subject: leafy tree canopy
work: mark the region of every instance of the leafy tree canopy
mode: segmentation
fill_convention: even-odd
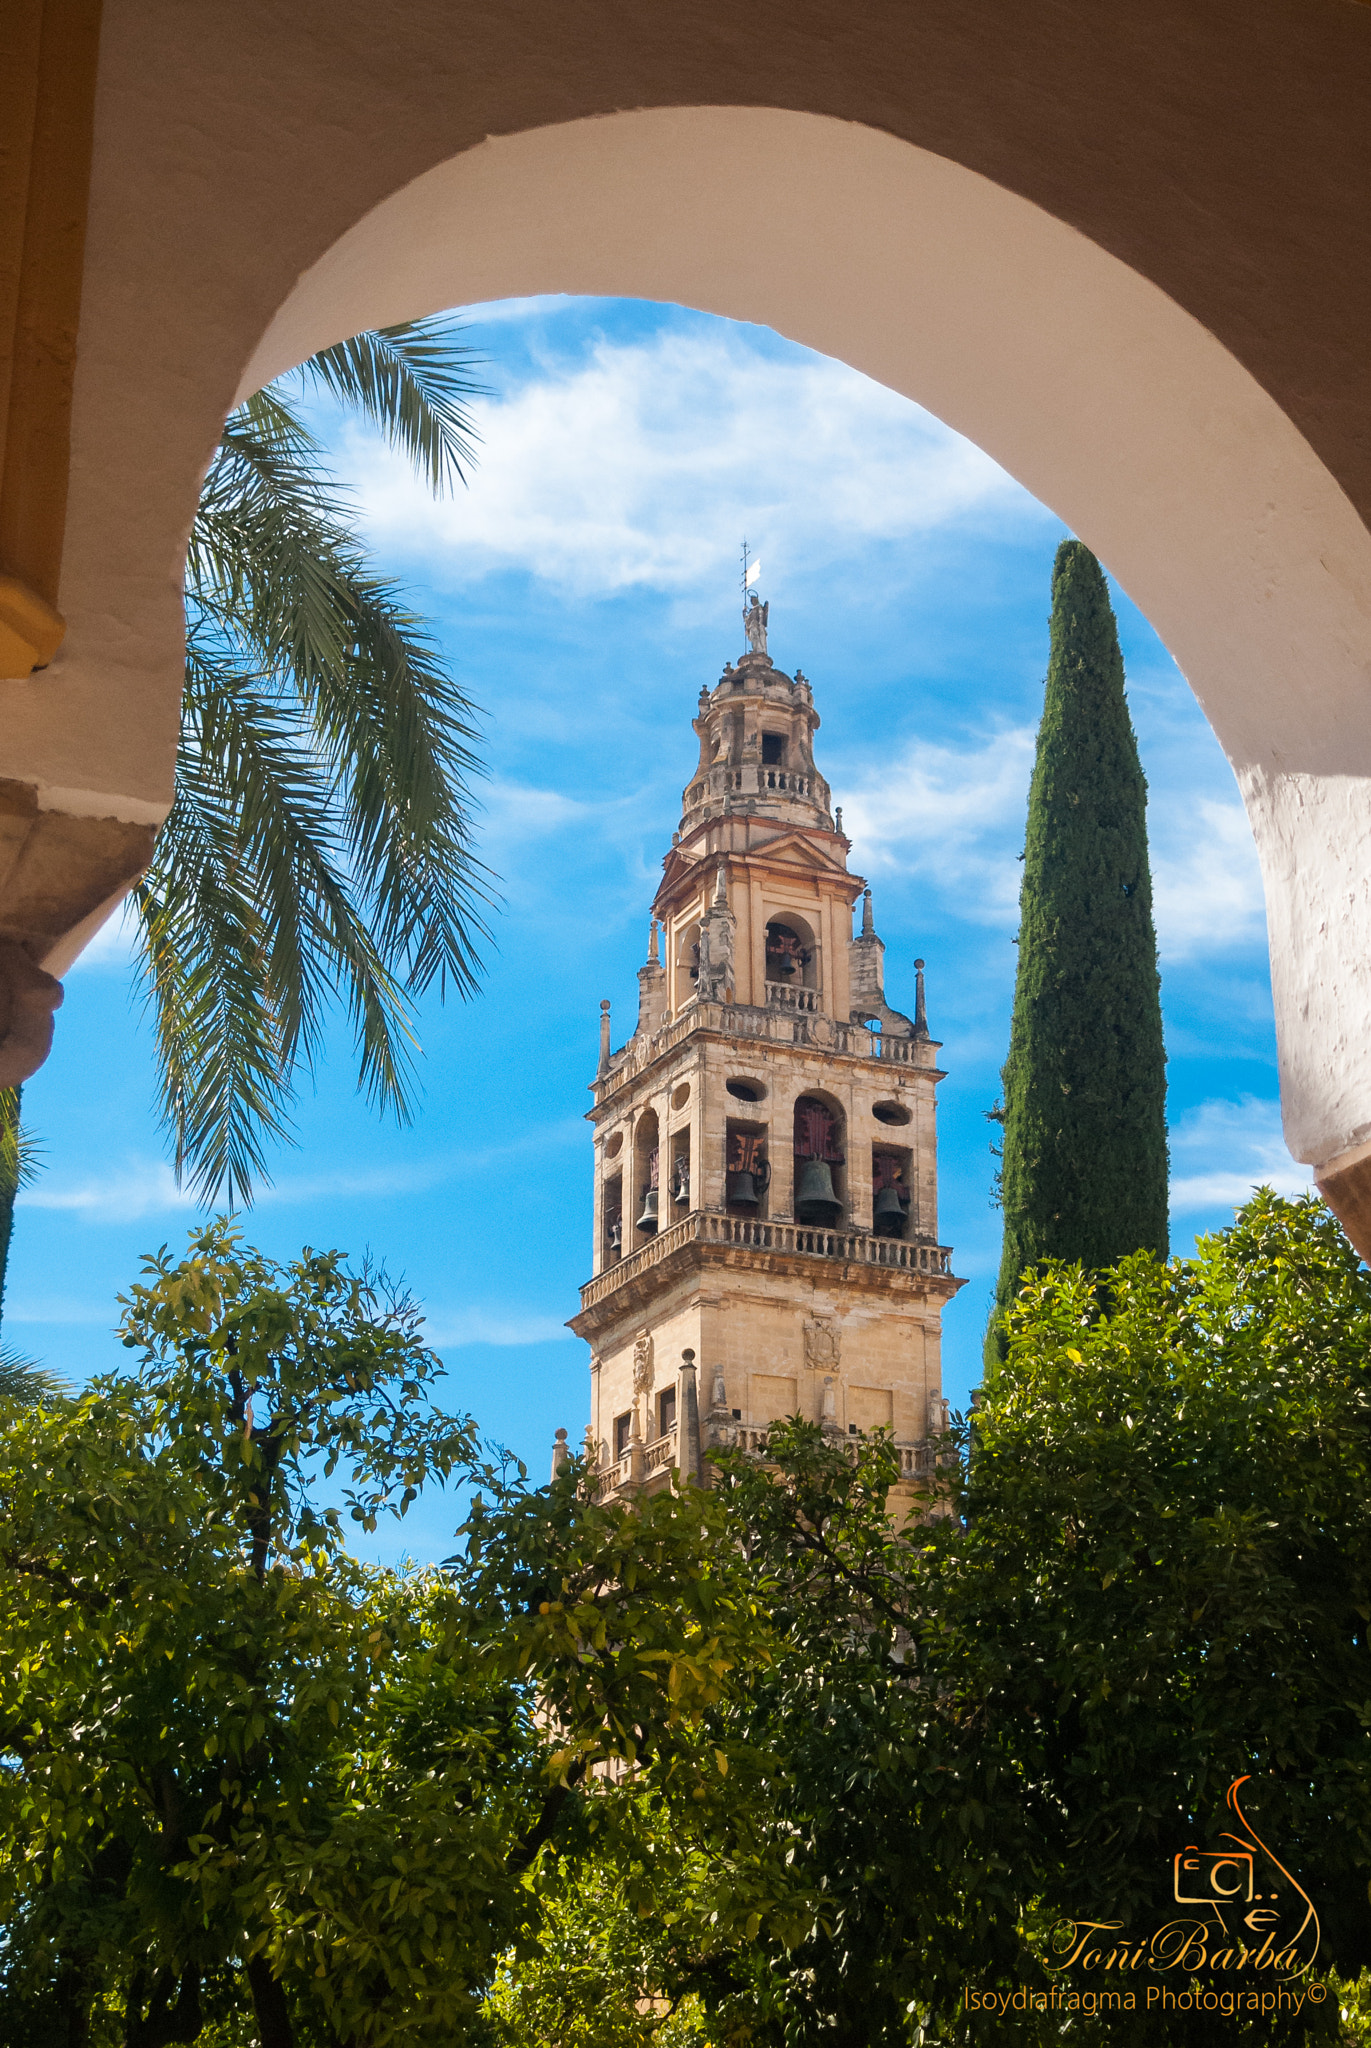
[[[431,1402],[440,1370],[412,1304],[329,1252],[274,1266],[220,1224],[195,1236],[185,1259],[159,1253],[124,1303],[124,1341],[140,1355],[131,1375],[101,1377],[82,1398],[2,1410],[0,1563],[0,1917],[10,1934],[0,1967],[0,2021],[94,2048],[255,2037],[263,2048],[466,2039],[502,1949],[527,1940],[541,1910],[533,1874],[540,1858],[585,1849],[630,1862],[644,1797],[684,1844],[707,1840],[744,1874],[735,1895],[716,1890],[721,1941],[759,1924],[786,1881],[767,1844],[749,1852],[756,1787],[704,1733],[704,1718],[739,1665],[763,1655],[766,1631],[734,1550],[710,1539],[717,1507],[697,1492],[625,1509],[596,1507],[571,1474],[539,1494],[479,1459],[473,1428]],[[345,1549],[346,1528],[403,1514],[424,1486],[456,1479],[482,1485],[462,1553],[447,1570],[385,1571],[360,1565]]]
[[[1147,1931],[1163,1919],[1175,1849],[1223,1829],[1228,1783],[1251,1773],[1246,1806],[1316,1900],[1324,1927],[1319,1966],[1353,1977],[1371,1960],[1371,1647],[1371,1280],[1318,1202],[1287,1203],[1264,1191],[1191,1261],[1135,1256],[1108,1273],[1106,1314],[1092,1273],[1057,1265],[1022,1290],[1008,1317],[1008,1355],[945,1471],[945,1513],[896,1529],[888,1515],[896,1462],[878,1438],[850,1458],[811,1427],[793,1422],[771,1438],[780,1484],[734,1458],[728,1493],[737,1533],[766,1582],[778,1650],[730,1714],[783,1760],[775,1818],[800,1843],[799,1874],[823,1899],[809,1938],[766,1959],[781,2041],[866,2043],[974,2037],[980,2024],[958,2010],[965,1983],[1042,1984],[1060,1920],[1113,1917]],[[1336,2004],[1307,2009],[1295,2029],[1336,2037]],[[1205,2022],[1171,2014],[1167,2040],[1202,2039]],[[1059,2039],[1056,2021],[1025,2021],[1023,2039]],[[1128,2038],[1116,2013],[1100,2038]],[[1268,2018],[1251,2037],[1281,2037]]]

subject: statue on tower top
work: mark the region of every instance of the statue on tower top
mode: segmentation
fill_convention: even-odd
[[[754,654],[767,655],[767,626],[769,611],[769,603],[761,604],[754,589],[750,594],[749,602],[743,613],[743,620],[749,645],[749,651]]]

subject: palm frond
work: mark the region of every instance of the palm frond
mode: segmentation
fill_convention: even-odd
[[[302,366],[302,373],[371,420],[424,473],[435,495],[443,495],[454,483],[465,481],[464,465],[474,465],[479,434],[466,407],[488,389],[470,374],[482,357],[454,342],[458,329],[448,317],[438,317],[366,332],[316,354]]]
[[[21,1117],[22,1086],[0,1090],[0,1198],[7,1194],[11,1195],[33,1184],[42,1170],[43,1156],[41,1146],[32,1133],[23,1125]]]
[[[173,1134],[177,1167],[204,1197],[248,1201],[272,1145],[289,1136],[289,1111],[299,1073],[313,1067],[333,1008],[347,1010],[358,1051],[360,1086],[385,1112],[411,1114],[416,999],[433,986],[469,996],[477,986],[493,878],[475,857],[469,780],[477,772],[477,714],[393,584],[375,574],[350,529],[351,507],[320,465],[318,445],[279,383],[231,415],[205,482],[187,556],[187,668],[175,804],[133,903],[142,929],[144,998],[156,1016],[163,1113]],[[384,428],[441,486],[472,453],[463,399],[477,390],[445,323],[412,323],[327,350],[304,369]]]
[[[36,1406],[66,1397],[69,1391],[65,1382],[47,1369],[7,1347],[0,1346],[0,1400],[10,1400],[22,1406]]]

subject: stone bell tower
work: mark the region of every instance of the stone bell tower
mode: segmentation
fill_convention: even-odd
[[[928,1434],[942,1427],[940,1313],[959,1286],[937,1232],[935,1089],[941,1075],[925,1015],[921,961],[912,1019],[888,1007],[869,889],[846,867],[849,845],[812,752],[819,721],[809,681],[777,670],[767,652],[768,609],[753,595],[744,617],[749,651],[700,697],[694,727],[700,750],[654,904],[634,1035],[612,1052],[608,1001],[602,1005],[600,1059],[590,1115],[595,1131],[593,1269],[571,1328],[591,1345],[592,1415],[586,1443],[606,1493],[667,1484],[671,1467],[704,1480],[711,1446],[759,1447],[771,1422],[797,1412],[842,1437],[890,1427],[909,1478],[931,1467]]]

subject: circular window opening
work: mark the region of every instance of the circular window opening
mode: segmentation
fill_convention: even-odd
[[[674,1091],[671,1099],[673,1108],[679,1110],[685,1107],[690,1098],[690,1086],[689,1082],[682,1082]]]
[[[747,1102],[759,1102],[765,1098],[766,1090],[762,1084],[747,1079],[730,1079],[726,1084],[726,1091],[736,1099]]]
[[[623,1147],[623,1132],[615,1132],[608,1140],[605,1149],[606,1157],[610,1159],[617,1157]]]
[[[887,1125],[908,1125],[912,1120],[912,1111],[902,1104],[894,1101],[884,1101],[873,1105],[873,1114],[877,1120]]]

